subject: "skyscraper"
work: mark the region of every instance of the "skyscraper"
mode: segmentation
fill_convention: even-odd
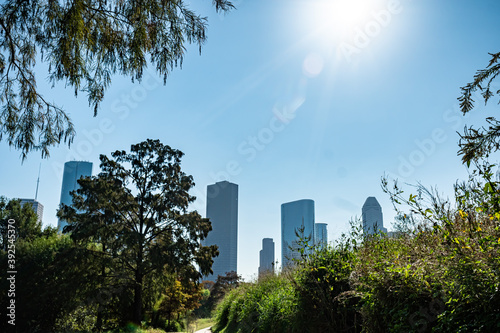
[[[327,224],[325,223],[315,223],[315,228],[314,243],[322,248],[327,245],[328,241],[327,228]]]
[[[42,222],[43,216],[43,211],[44,207],[41,203],[36,200],[32,199],[20,199],[21,208],[23,206],[27,203],[31,205],[33,209],[33,211],[37,214],[39,223],[40,222]]]
[[[92,173],[92,162],[76,161],[70,161],[65,163],[64,168],[62,184],[61,193],[60,204],[64,204],[70,206],[72,203],[72,199],[71,192],[78,189],[79,187],[77,180],[83,177],[91,177]],[[61,233],[67,223],[60,220],[58,222],[58,229]]]
[[[207,186],[207,200],[206,217],[209,218],[212,224],[212,230],[203,242],[204,245],[218,245],[219,256],[215,258],[212,268],[214,274],[207,276],[206,280],[216,281],[218,275],[224,276],[226,272],[237,271],[237,250],[238,228],[238,185],[226,181],[222,181],[215,184]]]
[[[375,197],[368,197],[365,202],[362,208],[362,213],[363,231],[365,235],[369,235],[378,232],[382,232],[387,233],[387,229],[383,225],[383,220],[382,209],[380,205]]]
[[[300,257],[299,248],[300,248],[299,239],[296,234],[302,230],[302,234],[298,236],[305,238],[309,238],[309,246],[313,245],[314,239],[314,223],[315,219],[314,210],[314,200],[304,199],[296,201],[282,204],[281,207],[281,235],[282,257],[282,267],[284,268],[290,264],[292,259]]]
[[[259,277],[265,274],[274,273],[275,249],[275,245],[272,238],[264,238],[262,241],[262,249],[259,253],[259,267],[258,271]]]

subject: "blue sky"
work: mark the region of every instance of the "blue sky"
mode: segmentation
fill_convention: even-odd
[[[489,61],[488,52],[499,52],[495,45],[500,19],[499,1],[361,0],[240,0],[235,2],[237,10],[225,15],[216,14],[208,1],[192,1],[192,8],[209,18],[208,40],[200,56],[196,46],[189,46],[183,65],[172,72],[165,86],[153,72],[146,73],[142,83],[132,84],[128,78],[115,77],[96,118],[83,95],[76,98],[61,85],[52,89],[43,82],[46,74],[40,74],[40,87],[49,98],[61,104],[70,114],[76,126],[77,136],[70,150],[64,145],[52,149],[50,158],[41,160],[39,153],[32,153],[22,164],[19,152],[0,142],[1,169],[0,194],[10,197],[34,197],[39,162],[42,166],[38,199],[45,206],[44,225],[56,225],[55,212],[59,203],[63,163],[71,159],[94,161],[94,175],[98,172],[98,157],[153,137],[184,152],[183,169],[195,177],[196,187],[193,192],[199,199],[192,207],[204,215],[206,186],[224,178],[239,184],[239,272],[248,280],[256,275],[262,238],[272,237],[276,245],[276,258],[280,259],[280,204],[304,198],[315,200],[317,222],[327,223],[330,241],[347,231],[349,219],[361,215],[361,208],[367,196],[375,196],[382,205],[385,226],[389,228],[394,215],[390,202],[380,187],[380,179],[385,173],[411,184],[421,181],[451,196],[453,182],[468,175],[457,154],[458,133],[467,124],[482,124],[485,117],[494,114],[495,105],[479,108],[468,117],[460,116],[457,100],[461,86],[470,81],[476,70],[484,67]],[[355,9],[345,4],[356,3]]]

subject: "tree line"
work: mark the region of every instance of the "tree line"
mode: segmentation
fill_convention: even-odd
[[[155,140],[149,139],[131,147],[130,152],[116,151],[109,157],[102,154],[99,175],[78,180],[79,188],[73,192],[73,205],[61,207],[57,216],[68,223],[62,235],[49,226],[43,230],[37,217],[28,204],[21,208],[19,201],[2,199],[2,213],[1,220],[2,244],[1,261],[6,263],[7,257],[5,237],[9,218],[16,220],[17,233],[16,249],[18,329],[33,332],[37,331],[48,332],[71,329],[85,329],[99,331],[117,328],[132,322],[139,326],[143,323],[166,328],[180,308],[187,310],[196,308],[202,296],[201,277],[211,273],[212,260],[218,253],[216,245],[204,247],[201,243],[211,229],[210,221],[195,211],[188,211],[188,205],[196,198],[188,193],[194,185],[193,178],[182,171],[180,166],[183,153]],[[2,294],[0,302],[4,310],[9,299]],[[2,288],[6,288],[6,280],[2,279]]]

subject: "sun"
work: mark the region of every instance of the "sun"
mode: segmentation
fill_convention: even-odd
[[[384,3],[380,0],[314,0],[308,2],[306,15],[310,26],[314,32],[332,36],[333,37],[342,37],[351,33],[357,28],[362,28],[365,23],[370,19],[373,12],[379,8]]]

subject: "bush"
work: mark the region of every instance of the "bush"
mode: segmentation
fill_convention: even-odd
[[[297,307],[297,296],[294,288],[291,282],[286,278],[282,276],[269,276],[255,284],[245,284],[236,289],[231,291],[222,301],[217,308],[216,313],[216,325],[212,328],[214,332],[222,332],[226,333],[235,332],[300,332],[296,329]]]
[[[357,305],[360,299],[356,294],[351,292],[350,276],[356,261],[355,251],[344,243],[340,243],[336,248],[326,247],[317,249],[307,258],[302,262],[298,264],[296,269],[290,276],[299,295],[298,302],[299,310],[297,310],[299,326],[302,331],[321,332],[360,332],[360,319],[357,313]]]

